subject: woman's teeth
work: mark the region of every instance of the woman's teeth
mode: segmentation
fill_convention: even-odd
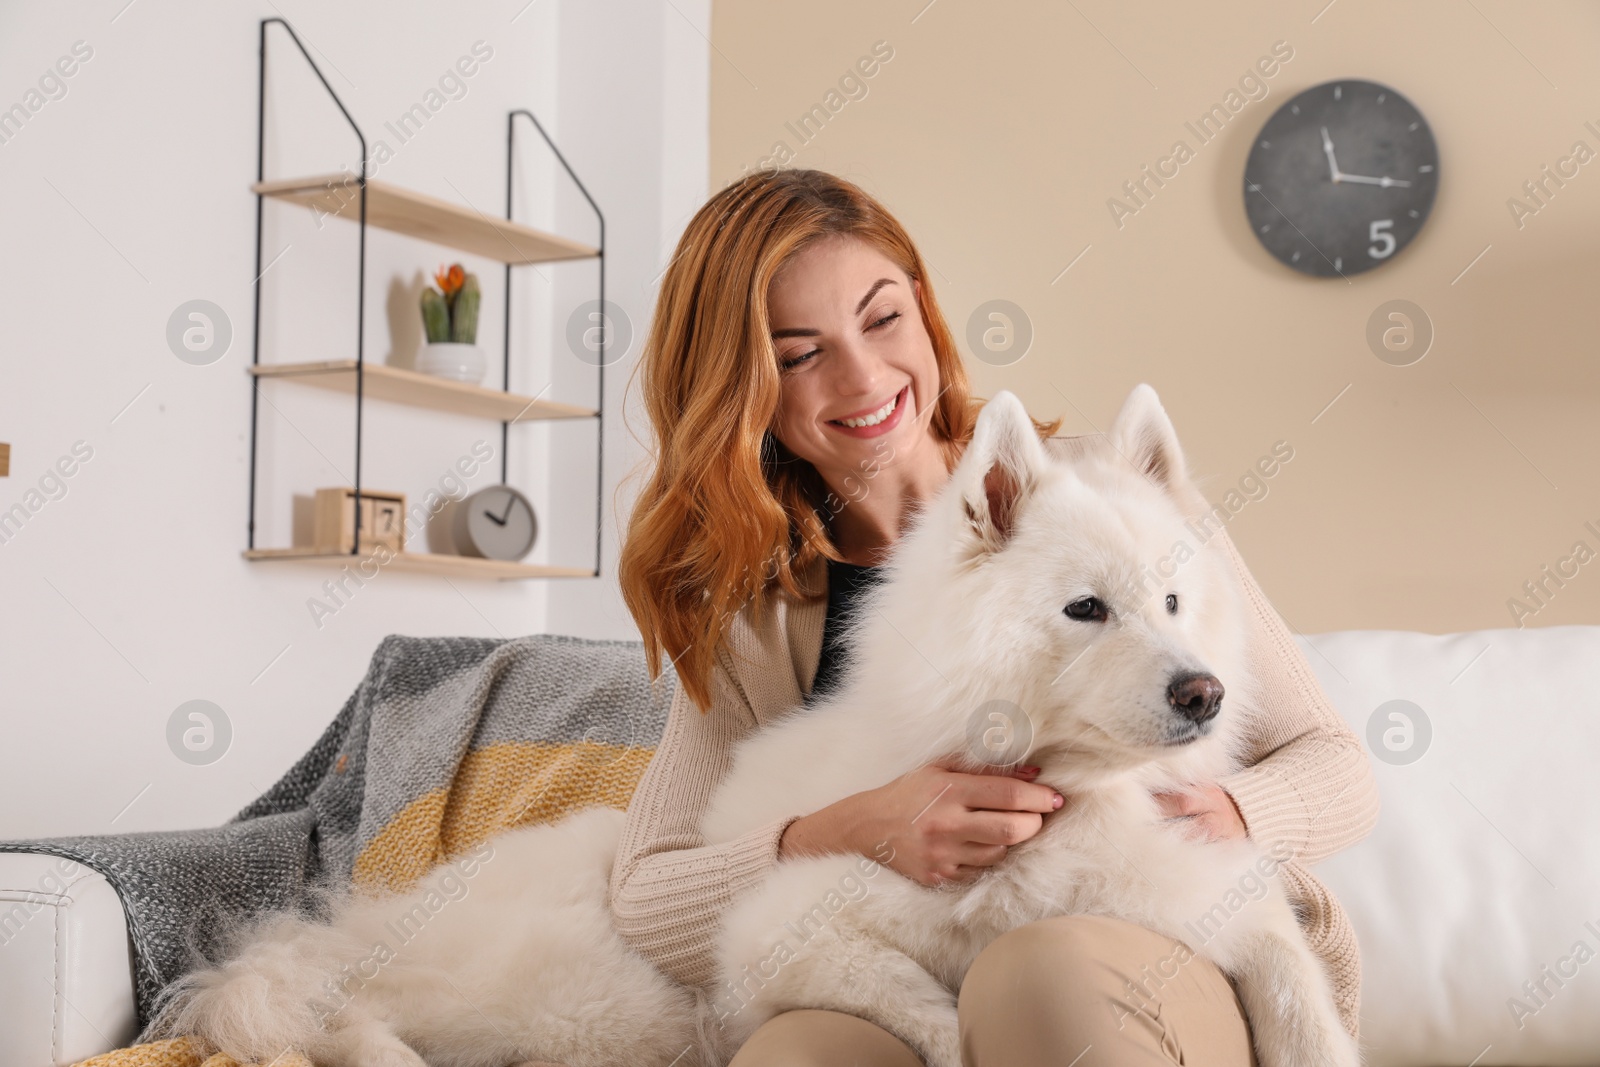
[[[839,420],[832,420],[841,425],[852,428],[858,428],[875,425],[883,421],[893,413],[897,405],[899,395],[898,393],[893,397],[881,408],[865,417]]]

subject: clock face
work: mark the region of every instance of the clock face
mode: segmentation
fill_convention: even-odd
[[[521,493],[506,486],[491,486],[472,494],[460,504],[455,523],[455,537],[457,549],[464,554],[499,560],[514,561],[522,559],[532,549],[536,534],[536,520],[531,505]]]
[[[1250,151],[1244,174],[1245,211],[1256,237],[1281,263],[1317,277],[1348,277],[1389,261],[1418,234],[1433,204],[1438,180],[1438,152],[1428,123],[1409,101],[1389,87],[1369,81],[1346,79],[1311,87],[1289,100],[1265,123]]]

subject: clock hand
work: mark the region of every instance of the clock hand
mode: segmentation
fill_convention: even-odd
[[[492,512],[486,510],[482,513],[489,519],[499,525],[504,526],[506,525],[506,520],[493,514]]]
[[[494,522],[494,525],[502,526],[506,525],[507,518],[510,518],[510,511],[517,503],[517,498],[508,493],[506,495],[506,510],[498,515],[494,514],[489,510],[485,510],[484,514]]]
[[[1393,179],[1387,176],[1379,177],[1372,177],[1344,174],[1340,174],[1340,180],[1377,185],[1384,187],[1399,186],[1408,187],[1411,183],[1406,180]]]
[[[1329,161],[1331,178],[1334,182],[1345,181],[1377,185],[1384,187],[1398,186],[1409,187],[1410,181],[1394,179],[1387,176],[1379,177],[1372,177],[1346,174],[1339,171],[1337,167],[1331,138],[1325,126],[1320,128],[1324,151]]]

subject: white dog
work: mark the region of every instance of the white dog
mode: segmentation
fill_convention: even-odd
[[[1250,840],[1199,842],[1162,816],[1151,792],[1216,779],[1236,769],[1249,699],[1242,596],[1227,559],[1184,522],[1198,500],[1170,422],[1149,385],[1132,391],[1100,451],[1070,464],[1049,457],[1015,396],[1002,391],[984,406],[974,436],[946,487],[921,511],[854,617],[851,664],[829,697],[772,725],[740,744],[702,824],[708,843],[719,843],[787,814],[810,812],[955,753],[961,770],[1030,762],[1070,802],[977,879],[928,889],[863,856],[831,855],[786,861],[732,904],[719,935],[722,992],[713,1003],[664,978],[613,933],[604,895],[623,815],[610,808],[587,808],[556,823],[506,832],[406,896],[342,903],[330,925],[274,918],[225,966],[187,976],[165,997],[162,1031],[197,1034],[239,1059],[269,1060],[291,1045],[335,1067],[496,1067],[528,1058],[584,1067],[621,1063],[665,1066],[693,1049],[704,1064],[722,1063],[768,1017],[804,1006],[851,1012],[897,1034],[931,1067],[961,1067],[955,1002],[962,978],[980,950],[1002,933],[1036,919],[1080,912],[1123,918],[1183,942],[1236,980],[1262,1067],[1358,1067],[1359,1049],[1340,1024],[1328,982],[1275,878],[1273,860]],[[395,918],[416,912],[429,890],[446,901],[416,938],[375,958],[374,944],[394,942]],[[1234,694],[1225,713],[1222,678]]]

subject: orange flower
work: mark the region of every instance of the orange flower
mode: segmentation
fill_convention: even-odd
[[[435,273],[435,280],[445,296],[451,297],[463,287],[465,278],[465,271],[460,263],[449,265],[448,269],[442,267]]]

